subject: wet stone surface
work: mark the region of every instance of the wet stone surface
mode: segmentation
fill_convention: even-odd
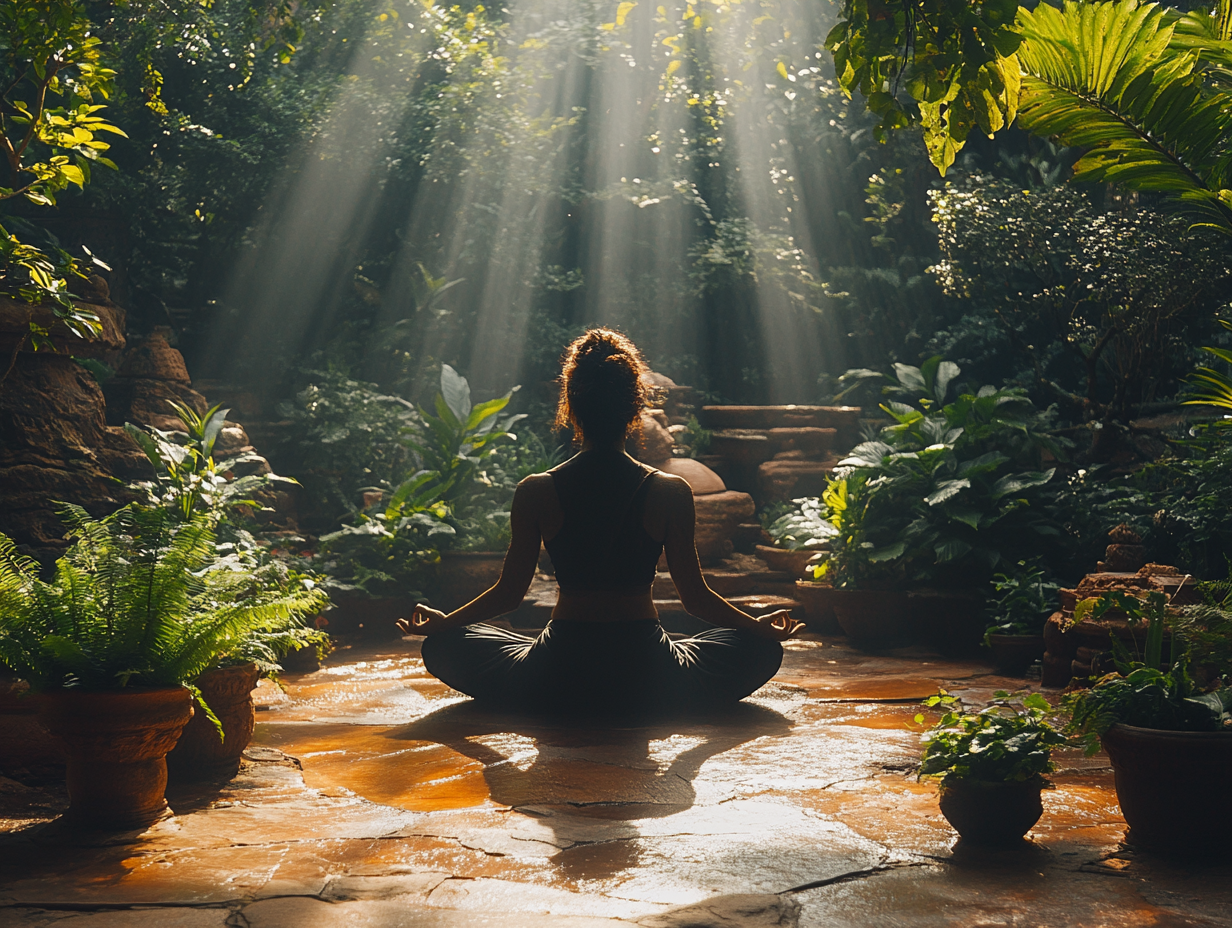
[[[1044,801],[1045,815],[1019,848],[994,851],[964,847],[939,813],[935,786],[915,781],[918,700],[943,687],[975,705],[1020,682],[995,676],[979,661],[948,661],[920,650],[870,656],[848,649],[842,639],[809,638],[790,643],[781,673],[749,701],[725,714],[640,724],[585,724],[524,718],[482,710],[424,673],[416,639],[340,649],[317,673],[286,677],[286,693],[265,682],[258,688],[258,730],[237,778],[168,794],[175,813],[139,835],[69,833],[53,820],[64,799],[55,786],[0,782],[0,926],[78,928],[395,928],[399,926],[641,926],[645,928],[812,926],[1232,926],[1232,865],[1207,860],[1170,862],[1128,848],[1106,757],[1066,755]]]

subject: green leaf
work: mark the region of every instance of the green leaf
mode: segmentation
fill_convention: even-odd
[[[1019,493],[1024,490],[1045,484],[1051,480],[1055,472],[1055,467],[1044,472],[1028,472],[1012,475],[1006,475],[994,483],[990,492],[993,499],[999,499],[1007,495]]]
[[[905,553],[906,548],[904,543],[900,541],[890,545],[875,550],[868,555],[868,560],[873,563],[878,563],[897,559]]]
[[[441,391],[444,401],[458,423],[465,423],[470,416],[472,409],[470,388],[467,379],[463,377],[451,366],[443,363],[440,378]]]
[[[946,563],[959,559],[972,550],[972,545],[958,539],[951,539],[935,547],[937,563]]]
[[[932,492],[925,496],[924,501],[930,506],[935,506],[952,498],[964,489],[971,486],[969,479],[952,479],[940,481]]]

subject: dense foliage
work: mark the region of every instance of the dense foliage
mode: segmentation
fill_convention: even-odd
[[[991,583],[992,591],[987,600],[989,623],[987,635],[1041,635],[1046,621],[1057,607],[1059,584],[1049,578],[1046,570],[1036,559],[1032,561],[1020,561],[1006,572],[994,574]]]
[[[823,499],[838,534],[830,543],[831,553],[814,573],[840,586],[967,585],[990,576],[999,566],[1039,555],[1062,534],[1045,508],[1042,488],[1052,479],[1056,468],[1040,470],[1045,457],[1054,460],[1063,454],[1063,445],[1047,432],[1053,411],[1037,409],[1021,390],[985,386],[946,401],[962,370],[936,356],[919,369],[900,364],[887,390],[895,395],[916,397],[915,404],[892,400],[881,407],[897,422],[881,430],[878,440],[861,443],[842,461]]]
[[[1047,721],[1053,710],[1043,695],[1031,694],[1020,700],[1000,690],[990,705],[976,714],[964,714],[957,698],[943,694],[924,700],[925,707],[945,706],[945,713],[923,738],[924,745],[919,776],[940,778],[942,787],[955,780],[969,780],[989,783],[1026,782],[1046,785],[1045,775],[1053,770],[1052,749],[1069,746],[1069,740]],[[916,723],[924,722],[924,715],[916,715]]]
[[[37,689],[75,687],[87,690],[109,690],[132,686],[172,686],[186,684],[233,652],[249,652],[247,641],[254,632],[275,633],[287,629],[297,618],[318,612],[327,601],[322,592],[297,584],[274,584],[233,559],[219,557],[207,514],[180,521],[169,509],[129,506],[99,522],[75,506],[64,509],[75,542],[50,581],[39,580],[37,564],[18,554],[11,540],[0,535],[0,660]]]
[[[1181,610],[1184,619],[1173,622],[1165,595],[1155,590],[1140,598],[1119,591],[1077,603],[1074,620],[1099,616],[1111,609],[1122,611],[1132,622],[1146,625],[1144,648],[1133,654],[1113,639],[1118,671],[1100,678],[1090,689],[1069,694],[1064,704],[1073,713],[1068,729],[1084,740],[1089,754],[1099,749],[1098,737],[1116,724],[1175,731],[1232,731],[1232,671],[1225,640],[1232,623],[1228,610],[1232,602],[1225,584],[1223,600]],[[1164,628],[1171,627],[1171,654],[1164,658]],[[1207,678],[1204,685],[1194,681],[1195,669]]]

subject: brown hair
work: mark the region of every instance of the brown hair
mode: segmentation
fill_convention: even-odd
[[[563,356],[559,398],[555,422],[557,430],[572,426],[577,442],[585,438],[600,444],[621,441],[640,426],[640,413],[650,405],[651,389],[645,378],[648,369],[638,349],[628,337],[609,328],[591,329],[570,343]]]

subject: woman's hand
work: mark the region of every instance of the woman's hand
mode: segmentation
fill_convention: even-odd
[[[446,614],[423,604],[417,604],[414,609],[409,619],[403,618],[397,620],[396,625],[405,635],[429,635],[443,630],[449,627]]]
[[[805,627],[804,623],[793,620],[788,610],[779,610],[754,618],[758,625],[755,633],[780,641],[790,638]]]

